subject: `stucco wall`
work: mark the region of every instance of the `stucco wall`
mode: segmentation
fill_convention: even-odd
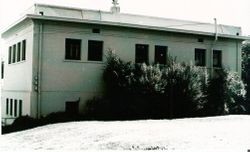
[[[149,62],[154,63],[154,45],[163,45],[168,46],[168,52],[171,56],[176,57],[178,62],[190,62],[194,63],[194,52],[195,48],[201,48],[206,49],[206,64],[209,69],[211,65],[210,59],[211,55],[211,49],[222,50],[222,66],[231,70],[240,72],[240,63],[237,59],[236,51],[239,46],[240,42],[226,39],[220,39],[214,44],[214,37],[207,37],[195,35],[175,34],[174,33],[150,31],[135,29],[106,26],[67,23],[63,22],[45,22],[43,25],[43,49],[42,56],[43,60],[42,69],[42,97],[41,101],[42,109],[42,114],[47,114],[56,111],[65,111],[65,101],[72,101],[77,100],[80,96],[81,100],[80,109],[83,109],[86,100],[93,98],[95,96],[101,95],[103,90],[102,71],[104,67],[104,62],[99,62],[87,61],[88,46],[88,40],[100,40],[104,41],[104,56],[109,49],[115,50],[115,53],[124,60],[135,62],[135,44],[149,44]],[[65,60],[65,38],[73,38],[82,40],[81,51],[81,61],[69,61]],[[100,28],[101,30],[100,34],[96,33],[92,33],[92,28]],[[198,42],[198,38],[204,38],[204,42]],[[105,57],[103,56],[104,61],[105,61]]]
[[[22,115],[31,115],[30,107],[31,103],[32,83],[32,62],[33,40],[33,22],[30,20],[25,20],[19,24],[3,35],[3,37],[5,41],[5,46],[3,50],[3,52],[4,50],[6,55],[4,60],[5,62],[5,76],[3,81],[2,94],[1,103],[2,101],[2,118],[6,118],[13,117],[15,116],[6,115],[6,100],[7,98],[12,99],[22,100]],[[9,46],[14,46],[12,45],[19,43],[17,42],[22,42],[22,40],[26,40],[26,60],[14,63],[8,64],[8,54]]]

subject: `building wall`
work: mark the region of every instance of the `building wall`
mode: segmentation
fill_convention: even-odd
[[[76,101],[80,96],[80,110],[84,110],[84,105],[88,99],[102,95],[103,90],[102,71],[105,65],[105,56],[103,56],[104,62],[98,62],[88,61],[88,40],[102,40],[104,43],[103,55],[105,55],[108,50],[113,50],[120,57],[124,60],[135,62],[135,44],[149,44],[149,62],[154,63],[154,45],[163,45],[168,46],[168,52],[171,56],[176,57],[178,62],[183,62],[194,63],[194,52],[195,48],[201,48],[206,49],[206,64],[208,69],[211,68],[211,49],[222,50],[222,63],[224,67],[240,73],[241,69],[239,51],[236,50],[239,49],[240,43],[235,40],[220,39],[214,44],[214,37],[207,37],[195,35],[177,34],[173,33],[152,31],[139,29],[123,28],[109,26],[105,26],[82,24],[78,24],[62,22],[50,22],[48,21],[43,23],[43,47],[42,56],[41,101],[42,115],[57,111],[65,111],[65,101]],[[65,60],[65,38],[73,38],[82,40],[81,51],[81,61],[73,61]],[[100,33],[92,33],[92,28],[100,28],[101,32]],[[198,38],[203,38],[205,42],[198,42]]]
[[[6,99],[21,100],[22,100],[22,115],[31,115],[30,107],[31,103],[32,85],[32,55],[33,47],[32,49],[33,43],[33,24],[31,20],[25,20],[19,24],[3,35],[3,37],[5,41],[5,45],[4,50],[6,55],[4,59],[5,65],[5,76],[3,80],[2,95],[1,101],[2,113],[2,118],[14,118],[15,116],[10,114],[6,115]],[[22,40],[26,40],[26,60],[14,63],[8,64],[9,48],[9,46],[14,46],[12,45],[19,43],[17,42],[22,42]],[[14,112],[14,105],[12,108]],[[16,111],[19,111],[18,107]],[[18,105],[19,107],[19,102]]]

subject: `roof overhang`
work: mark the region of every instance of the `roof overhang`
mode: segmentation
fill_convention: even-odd
[[[31,14],[27,14],[13,24],[2,33],[2,35],[3,35],[19,23],[27,19],[38,20],[47,20],[52,21],[69,22],[76,23],[93,24],[110,26],[114,26],[132,28],[142,29],[151,30],[161,31],[170,32],[179,33],[196,35],[211,36],[211,37],[215,36],[215,33],[188,30],[178,29],[163,27],[151,26],[135,24],[124,23],[118,22],[114,22],[98,20],[80,19],[73,18],[69,18],[52,16],[46,16]],[[230,35],[222,34],[218,34],[219,39],[220,38],[224,38],[233,39],[244,41],[245,40],[250,40],[250,37],[244,36]]]

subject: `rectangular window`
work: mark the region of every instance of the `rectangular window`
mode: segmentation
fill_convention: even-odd
[[[89,40],[88,43],[88,60],[91,61],[102,61],[103,53],[103,41]]]
[[[222,52],[219,50],[213,50],[213,67],[222,67]]]
[[[136,63],[148,63],[148,57],[149,59],[148,55],[148,51],[149,45],[143,44],[136,44],[135,60]]]
[[[19,116],[22,116],[22,100],[19,100]]]
[[[23,40],[22,43],[22,60],[26,60],[26,40]]]
[[[9,54],[8,58],[9,56],[8,63],[9,64],[11,64],[12,60],[12,46],[10,46],[9,48],[9,52],[8,56]]]
[[[20,41],[17,45],[17,62],[18,62],[22,59],[20,58],[21,56],[21,43]]]
[[[81,40],[79,39],[70,39],[66,38],[65,43],[65,48],[66,52],[65,53],[65,59],[72,60],[80,60],[81,52]]]
[[[9,113],[9,99],[7,97],[6,102],[6,115],[10,114]]]
[[[13,109],[13,99],[10,99],[10,114],[12,117]]]
[[[13,45],[13,54],[12,63],[15,63],[16,61],[16,45],[17,44]]]
[[[195,65],[198,66],[205,66],[206,64],[206,56],[205,53],[206,55],[206,50],[204,49],[195,49]]]
[[[16,118],[17,114],[17,100],[15,98],[14,103],[14,115]]]
[[[162,46],[156,45],[155,48],[155,63],[162,64],[166,64],[167,56],[167,46]]]
[[[4,62],[2,60],[1,65],[1,79],[5,78],[4,77]]]

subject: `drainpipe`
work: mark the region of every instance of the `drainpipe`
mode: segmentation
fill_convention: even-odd
[[[210,64],[211,70],[210,75],[213,76],[213,54],[214,46],[215,46],[218,39],[218,31],[217,20],[218,19],[214,18],[214,26],[215,38],[212,44],[211,50],[211,54],[210,58],[211,58]]]
[[[37,98],[37,118],[40,118],[41,116],[41,84],[42,68],[42,57],[43,41],[43,23],[40,22],[39,25],[38,40],[38,70],[37,74],[38,84],[37,88],[38,86],[37,93],[38,91]]]

